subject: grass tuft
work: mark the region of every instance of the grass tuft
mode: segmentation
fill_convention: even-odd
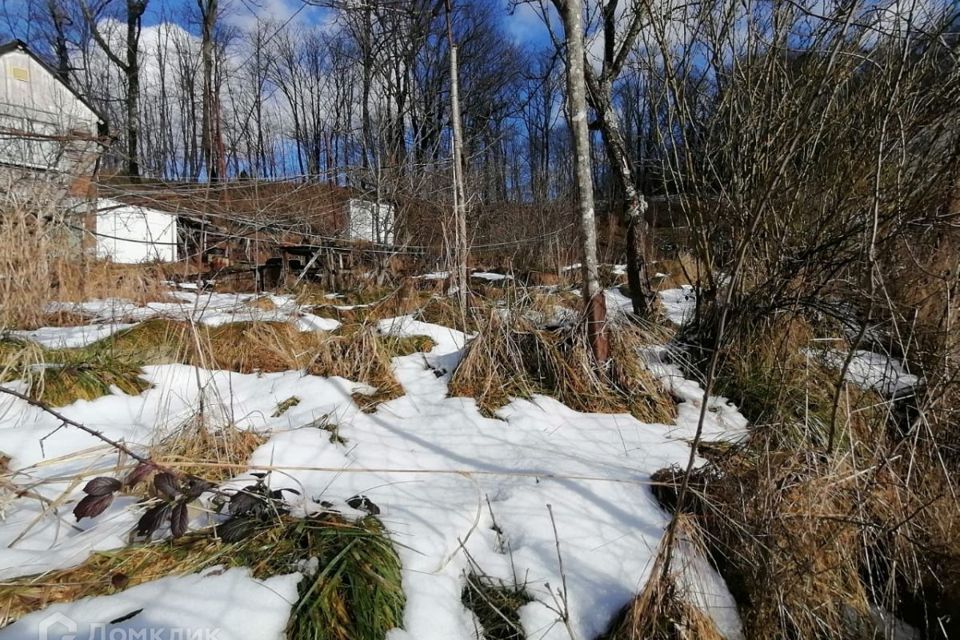
[[[639,595],[620,612],[608,630],[599,640],[723,640],[724,636],[720,632],[711,618],[696,603],[697,595],[688,592],[687,586],[681,578],[682,567],[674,568],[681,559],[674,553],[670,572],[664,575],[663,564],[666,560],[666,538],[661,544],[655,557],[650,578]],[[695,527],[689,518],[682,516],[677,525],[676,549],[682,546],[695,547],[697,534]]]
[[[524,640],[525,636],[519,618],[519,608],[533,601],[526,592],[524,585],[496,580],[476,572],[471,572],[466,576],[466,580],[461,596],[461,603],[474,614],[478,627],[478,636],[486,640]]]
[[[244,471],[251,456],[256,449],[265,443],[267,439],[264,435],[254,431],[237,429],[231,425],[210,429],[199,415],[175,432],[165,437],[151,447],[149,458],[162,467],[172,468],[184,474],[198,476],[210,481],[224,481]]]
[[[225,543],[205,532],[188,535],[178,540],[136,545],[115,551],[95,553],[81,565],[36,576],[18,578],[0,584],[0,606],[8,623],[54,603],[73,601],[85,597],[113,594],[130,587],[167,576],[194,573],[216,565],[251,568],[253,575],[260,579],[303,570],[303,564],[315,557],[318,561],[316,573],[304,577],[299,586],[299,600],[293,609],[287,631],[287,638],[331,640],[383,639],[389,630],[401,625],[405,599],[401,587],[401,569],[399,560],[379,521],[371,516],[353,524],[332,513],[302,519],[283,516],[273,523],[262,526],[241,542]]]
[[[30,397],[56,407],[66,406],[79,400],[93,400],[111,393],[115,389],[122,393],[136,395],[149,388],[150,384],[140,377],[141,371],[139,365],[120,359],[110,358],[96,352],[83,349],[45,349],[31,342],[5,338],[0,341],[0,381],[24,380]]]
[[[675,402],[646,368],[638,353],[639,348],[661,341],[652,332],[634,325],[619,325],[610,331],[611,358],[607,370],[597,370],[582,326],[566,326],[552,331],[537,327],[520,312],[505,317],[495,309],[481,323],[481,327],[451,379],[450,390],[451,395],[476,398],[481,410],[490,415],[514,397],[527,398],[535,394],[551,395],[579,412],[629,412],[643,422],[671,422],[675,416]]]

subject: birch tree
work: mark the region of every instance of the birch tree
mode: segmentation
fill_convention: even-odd
[[[587,114],[581,1],[577,0],[557,0],[557,6],[563,20],[566,48],[567,101],[573,140],[581,234],[583,287],[588,336],[594,357],[598,363],[605,363],[608,357],[609,348],[606,333],[606,308],[604,295],[599,280],[599,273],[589,133]]]
[[[626,231],[627,274],[634,313],[644,315],[648,314],[653,298],[646,270],[644,244],[649,229],[645,218],[647,203],[636,184],[633,163],[614,102],[614,84],[621,75],[626,61],[641,31],[643,13],[638,0],[627,0],[628,5],[621,5],[621,0],[590,0],[596,2],[595,8],[600,20],[599,32],[603,39],[602,60],[599,72],[586,58],[586,50],[582,61],[588,101],[597,118],[589,126],[600,131],[606,155],[624,199],[623,221]],[[570,12],[570,0],[551,0],[562,16]],[[581,37],[584,29],[581,18]]]

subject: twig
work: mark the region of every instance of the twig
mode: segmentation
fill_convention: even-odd
[[[20,392],[10,389],[6,387],[0,386],[0,392],[17,398],[51,415],[60,421],[64,425],[71,426],[79,429],[109,445],[118,451],[122,452],[141,463],[152,463],[149,459],[133,451],[125,445],[104,435],[103,433],[80,423],[67,417],[43,403],[32,398]]]

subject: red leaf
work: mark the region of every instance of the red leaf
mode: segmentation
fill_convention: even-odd
[[[138,522],[137,529],[137,535],[149,537],[158,529],[169,512],[171,507],[170,503],[162,503],[149,509],[143,514]]]
[[[128,474],[124,480],[124,484],[129,487],[132,487],[138,484],[142,481],[151,473],[155,470],[153,463],[141,462]]]
[[[167,472],[163,472],[156,475],[154,479],[154,485],[158,492],[168,498],[176,498],[179,492],[179,484],[176,477],[171,473]]]
[[[171,515],[171,531],[173,538],[178,538],[182,536],[186,533],[188,524],[188,510],[186,502],[180,502],[175,506]]]
[[[83,492],[91,496],[102,496],[110,494],[120,489],[122,485],[120,481],[114,478],[106,477],[96,477],[89,481],[83,488]]]
[[[101,496],[89,495],[85,496],[74,508],[73,512],[78,522],[85,517],[93,518],[103,513],[112,502],[114,498],[112,492]]]

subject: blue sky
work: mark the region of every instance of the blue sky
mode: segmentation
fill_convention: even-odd
[[[282,21],[296,14],[295,20],[310,23],[321,23],[330,19],[331,11],[323,7],[306,6],[299,0],[222,0],[225,9],[224,20],[240,27],[252,25],[258,15],[271,16]],[[481,0],[502,5],[503,20],[508,32],[517,42],[530,42],[536,44],[546,44],[548,38],[537,11],[531,5],[521,5],[511,9],[511,0]],[[145,19],[145,25],[156,24],[165,20],[177,22],[192,31],[197,31],[197,25],[188,24],[196,13],[196,0],[151,0]]]
[[[224,22],[243,29],[254,25],[258,16],[271,17],[282,22],[293,16],[292,22],[311,23],[318,24],[330,20],[333,14],[330,9],[305,4],[300,0],[222,0]],[[516,42],[539,48],[549,46],[549,38],[536,8],[528,4],[512,5],[511,0],[454,0],[454,2],[492,2],[500,6],[506,33]],[[166,21],[176,23],[195,34],[199,32],[196,0],[150,0],[144,18],[144,26],[151,26]],[[16,37],[30,41],[35,39],[34,27],[28,19],[28,0],[0,0],[0,39]],[[115,10],[122,13],[124,4],[122,0],[114,0]]]

